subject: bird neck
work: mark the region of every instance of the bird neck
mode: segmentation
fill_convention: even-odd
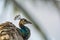
[[[22,24],[19,24],[20,29],[21,28],[26,27]]]
[[[24,25],[20,20],[19,22],[19,26],[20,28],[24,27]]]

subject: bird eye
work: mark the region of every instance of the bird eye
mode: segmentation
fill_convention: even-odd
[[[23,21],[28,21],[26,19]]]

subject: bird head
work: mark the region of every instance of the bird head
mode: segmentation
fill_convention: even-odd
[[[29,24],[33,24],[32,23],[24,18],[20,18],[22,17],[20,15],[16,15],[14,19],[15,20],[20,20],[19,23],[19,25]]]
[[[20,20],[19,24],[21,25],[28,24],[32,24],[32,23],[24,18]]]

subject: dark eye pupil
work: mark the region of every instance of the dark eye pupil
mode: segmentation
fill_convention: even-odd
[[[26,21],[25,19],[24,21]]]

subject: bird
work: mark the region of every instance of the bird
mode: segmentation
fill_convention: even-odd
[[[19,27],[21,28],[17,28],[18,33],[22,36],[24,40],[28,40],[31,34],[30,29],[26,26],[24,25],[27,24],[33,24],[31,22],[24,18],[22,18],[20,19],[19,17],[21,16],[18,17],[18,15],[14,18],[17,19],[15,18],[19,18],[19,24]]]
[[[22,35],[21,37],[16,29],[18,28],[11,22],[7,21],[7,22],[0,24],[0,40],[23,40]]]

